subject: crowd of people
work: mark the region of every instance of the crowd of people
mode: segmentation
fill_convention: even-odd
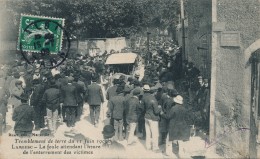
[[[91,57],[79,55],[72,59],[67,59],[66,62],[57,68],[51,69],[46,69],[37,62],[33,65],[29,65],[24,61],[17,61],[11,65],[2,65],[0,74],[1,84],[1,92],[0,96],[1,104],[0,110],[3,120],[3,129],[5,129],[6,123],[6,111],[12,111],[12,119],[15,121],[14,130],[17,135],[26,136],[32,133],[32,129],[41,130],[46,126],[45,122],[47,119],[47,126],[53,136],[57,129],[57,122],[60,118],[68,127],[74,128],[76,122],[80,120],[83,113],[83,106],[89,106],[91,123],[96,127],[100,124],[100,111],[102,105],[108,108],[106,116],[109,120],[104,128],[103,133],[105,138],[109,138],[113,137],[113,141],[118,141],[127,140],[127,144],[130,146],[134,145],[138,138],[145,140],[146,148],[155,152],[161,152],[158,145],[167,144],[164,153],[171,156],[174,151],[178,156],[178,150],[182,142],[189,140],[192,125],[208,133],[209,117],[209,80],[201,76],[199,71],[192,62],[184,61],[184,67],[183,67],[181,51],[176,45],[167,45],[168,50],[163,47],[157,47],[151,48],[151,52],[147,54],[142,54],[145,62],[145,70],[143,78],[137,73],[130,77],[122,75],[118,78],[114,78],[111,85],[103,81],[109,81],[109,69],[105,67],[104,63],[105,57]],[[103,104],[107,100],[107,105]],[[105,87],[106,92],[103,91]]]

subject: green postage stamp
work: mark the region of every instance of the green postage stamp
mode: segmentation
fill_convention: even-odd
[[[46,17],[38,16],[26,15],[22,14],[21,16],[18,41],[17,49],[23,51],[29,52],[46,53],[57,54],[60,50],[61,52],[62,45],[63,31],[64,23],[64,19],[58,18]]]

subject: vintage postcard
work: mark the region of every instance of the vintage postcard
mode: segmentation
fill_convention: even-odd
[[[260,76],[259,58],[260,40],[260,0],[111,0],[0,0],[0,159],[40,159],[133,158],[184,158],[202,159],[229,158],[260,158],[259,136],[260,96],[259,90]]]

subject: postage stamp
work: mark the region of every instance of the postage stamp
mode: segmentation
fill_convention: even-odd
[[[60,18],[28,15],[22,14],[21,16],[19,32],[17,47],[17,50],[20,50],[21,54],[28,64],[38,63],[40,62],[43,66],[51,69],[58,66],[64,62],[68,56],[70,48],[70,37],[68,33],[64,27],[64,19]],[[66,47],[63,47],[64,40],[65,38],[66,43]]]
[[[47,52],[53,54],[57,54],[62,48],[63,31],[64,23],[64,19],[58,18],[47,17],[28,15],[22,14],[21,16],[18,41],[17,49],[29,52],[36,52],[40,53],[43,52]]]

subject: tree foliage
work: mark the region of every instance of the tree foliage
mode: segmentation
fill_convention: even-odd
[[[14,19],[13,25],[19,28],[20,13],[44,16],[49,16],[54,17],[65,18],[66,29],[73,35],[75,35],[78,39],[111,37],[128,36],[136,34],[140,32],[145,28],[150,27],[154,27],[160,29],[165,29],[170,27],[174,27],[177,23],[179,10],[179,0],[53,0],[7,0],[7,7]]]

